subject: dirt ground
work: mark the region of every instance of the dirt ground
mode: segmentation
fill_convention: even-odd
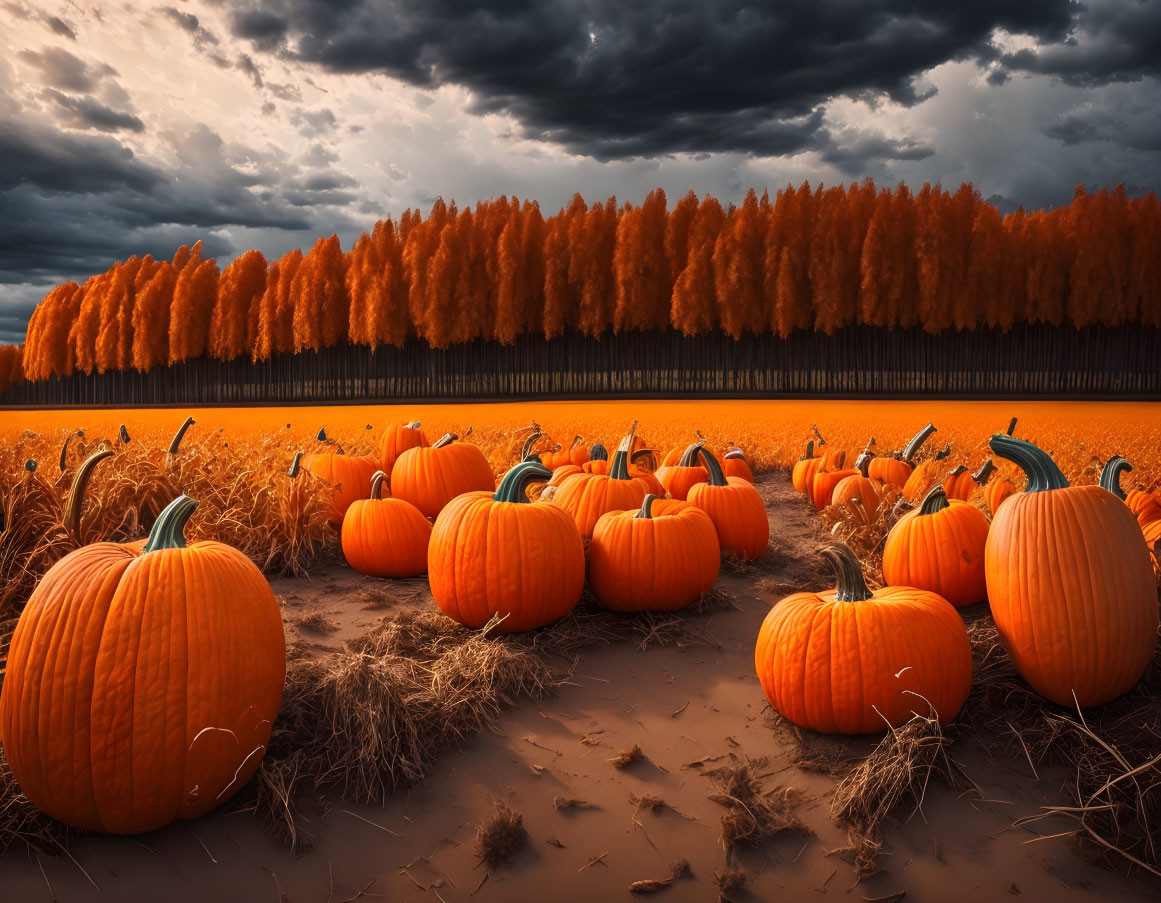
[[[991,761],[969,747],[954,752],[987,799],[960,798],[942,786],[930,787],[920,813],[887,833],[883,874],[857,883],[852,866],[833,852],[847,842],[828,814],[835,778],[793,766],[794,749],[765,701],[753,669],[753,642],[766,611],[790,588],[820,588],[829,582],[815,553],[822,541],[817,515],[779,472],[759,480],[770,514],[776,566],[742,573],[724,569],[719,583],[736,596],[736,606],[689,619],[711,642],[643,651],[629,644],[585,650],[576,662],[556,663],[573,674],[554,698],[508,710],[497,729],[444,756],[424,780],[378,808],[325,800],[326,814],[306,825],[315,836],[313,849],[296,858],[246,812],[218,814],[136,838],[83,837],[70,848],[71,857],[35,857],[15,849],[0,858],[0,900],[24,900],[309,901],[585,901],[632,898],[630,882],[668,877],[671,861],[688,859],[690,873],[659,893],[663,900],[717,900],[714,876],[727,866],[719,835],[722,812],[707,771],[748,757],[765,759],[764,786],[794,788],[799,816],[811,833],[794,833],[738,856],[750,879],[736,901],[838,899],[932,901],[982,901],[1020,897],[1034,901],[1161,900],[1161,887],[1142,878],[1121,876],[1081,859],[1068,839],[1049,837],[1070,827],[1050,820],[1016,830],[1011,821],[1059,800],[1063,774],[1042,769],[1036,781],[1024,760]],[[335,566],[309,580],[274,580],[295,655],[339,648],[400,609],[384,601],[380,582]],[[511,860],[488,871],[474,855],[476,825],[495,801],[503,801],[522,814],[528,845]],[[619,751],[637,744],[645,757],[623,770],[609,762]],[[656,810],[635,802],[646,795],[664,801]],[[582,801],[583,805],[557,809],[556,798]]]

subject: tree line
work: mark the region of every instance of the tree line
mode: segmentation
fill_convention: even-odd
[[[806,330],[828,335],[857,326],[939,333],[979,329],[1007,331],[1019,323],[1074,327],[1161,326],[1161,202],[1153,192],[1131,199],[1121,186],[1090,193],[1080,185],[1068,206],[1002,214],[968,183],[949,193],[938,186],[878,188],[870,180],[847,186],[786,187],[773,197],[750,191],[739,206],[688,193],[672,206],[659,188],[638,205],[586,201],[578,194],[558,213],[545,217],[535,201],[501,197],[462,210],[439,199],[425,218],[415,209],[379,222],[344,252],[335,234],[272,261],[255,249],[239,256],[223,269],[202,254],[201,244],[179,248],[171,260],[133,257],[83,281],[58,285],[42,300],[31,317],[24,346],[0,346],[0,389],[13,382],[117,371],[147,372],[193,360],[264,362],[278,356],[348,346],[401,348],[416,343],[438,349],[482,341],[510,345],[520,336],[558,337],[672,331],[685,336],[787,336]]]

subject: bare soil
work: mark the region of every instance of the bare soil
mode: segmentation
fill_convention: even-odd
[[[829,811],[838,778],[821,767],[800,768],[801,748],[768,707],[753,669],[753,640],[769,608],[789,591],[824,587],[830,581],[816,552],[824,540],[819,518],[780,472],[759,479],[772,526],[772,552],[758,565],[724,565],[719,585],[734,595],[737,605],[690,618],[710,642],[644,651],[629,643],[585,650],[576,661],[553,662],[571,675],[553,698],[508,709],[496,732],[481,734],[443,757],[423,781],[394,795],[385,806],[359,806],[326,796],[310,819],[314,848],[296,857],[247,812],[219,813],[137,838],[82,836],[65,856],[45,857],[15,849],[0,857],[0,898],[6,900],[327,901],[585,901],[634,898],[630,884],[652,881],[665,900],[712,901],[745,870],[744,888],[733,892],[733,900],[896,899],[975,903],[1017,897],[1035,901],[1159,900],[1161,888],[1142,877],[1120,875],[1088,862],[1067,839],[1047,837],[1072,826],[1048,821],[1013,829],[1012,821],[1061,800],[1062,773],[1042,768],[1036,780],[1023,760],[991,760],[978,750],[956,747],[955,755],[984,798],[932,784],[917,815],[887,831],[879,875],[858,881],[845,831],[834,824]],[[404,610],[432,605],[424,579],[386,583],[335,566],[310,579],[275,579],[292,657],[337,650]],[[504,836],[503,855],[479,852],[497,811],[519,816],[519,842]],[[757,791],[778,823],[757,838],[739,805]],[[875,739],[834,742],[822,737],[811,743],[823,764],[829,755],[868,752]],[[620,764],[617,757],[636,746],[641,753]]]

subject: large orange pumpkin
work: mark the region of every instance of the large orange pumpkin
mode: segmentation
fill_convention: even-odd
[[[553,623],[571,611],[582,594],[585,576],[585,556],[581,537],[570,515],[555,503],[529,503],[526,491],[532,481],[548,481],[550,470],[537,462],[521,462],[508,471],[496,492],[470,492],[454,498],[440,513],[433,528],[428,553],[429,584],[435,602],[446,615],[471,628],[483,628],[494,616],[499,618],[498,629],[506,632],[523,631]]]
[[[701,440],[687,447],[677,463],[671,466],[664,466],[657,472],[656,477],[671,497],[685,501],[691,488],[696,484],[705,482],[708,478],[708,472],[706,467],[698,463],[699,457],[704,449],[704,442]]]
[[[933,708],[941,724],[953,719],[965,703],[971,684],[971,648],[962,619],[951,605],[935,593],[910,587],[888,587],[872,592],[866,586],[858,560],[847,546],[840,544],[822,550],[837,575],[837,588],[819,593],[796,593],[776,604],[764,620],[756,645],[755,665],[763,690],[774,709],[797,725],[818,732],[852,734],[876,732],[905,723],[915,712],[926,716]]]
[[[369,576],[398,578],[418,575],[426,570],[427,550],[432,525],[416,507],[400,499],[382,497],[382,488],[387,476],[382,470],[373,475],[369,499],[353,502],[344,516],[341,532],[341,546],[347,562],[355,571]]]
[[[66,824],[85,830],[137,834],[203,815],[231,797],[258,769],[280,706],[285,674],[285,646],[281,616],[271,588],[257,567],[239,551],[216,541],[186,543],[182,529],[197,503],[182,495],[163,510],[145,543],[92,543],[65,556],[47,572],[28,600],[12,639],[0,701],[0,729],[6,757],[20,788],[37,807]]]
[[[594,529],[590,553],[589,585],[602,606],[617,611],[675,610],[694,602],[714,584],[721,562],[718,538],[714,525],[707,514],[695,506],[683,504],[664,513],[652,511],[658,496],[649,494],[638,511],[608,512],[599,519]]]
[[[870,514],[877,510],[883,491],[882,483],[868,476],[869,465],[875,458],[870,452],[868,448],[856,461],[856,473],[842,479],[836,484],[829,501],[830,505],[846,505],[848,501],[857,499]]]
[[[382,434],[380,441],[379,469],[390,475],[395,462],[400,454],[405,450],[416,447],[425,447],[430,444],[418,420],[406,423],[389,425]]]
[[[457,434],[448,433],[429,447],[418,447],[406,450],[398,457],[391,475],[391,495],[415,505],[427,518],[435,518],[445,505],[459,494],[475,491],[493,490],[496,484],[494,474],[483,453],[477,446],[462,442],[456,442]]]
[[[1102,704],[1126,692],[1138,681],[1152,656],[1157,641],[1158,615],[1156,588],[1149,553],[1139,525],[1125,504],[1101,486],[1071,486],[1049,455],[1029,442],[998,434],[989,441],[994,453],[1017,464],[1028,477],[1027,490],[1009,499],[997,510],[986,544],[985,568],[988,597],[1000,637],[1018,671],[1038,693],[1061,705],[1085,707]]]
[[[335,453],[316,453],[304,456],[301,460],[301,466],[334,486],[333,497],[334,509],[330,520],[339,526],[346,511],[354,501],[368,497],[372,476],[379,467],[379,456],[351,456]]]
[[[756,559],[765,552],[769,542],[769,522],[761,495],[753,485],[738,477],[726,477],[714,456],[703,448],[700,452],[709,475],[707,482],[693,485],[688,492],[688,501],[708,514],[716,529],[721,550],[728,551],[747,559]]]
[[[891,586],[908,586],[933,591],[959,608],[986,600],[984,550],[989,529],[987,517],[972,504],[961,500],[949,500],[941,485],[930,490],[920,506],[905,514],[890,530],[884,547],[882,568],[885,582]]]
[[[820,469],[814,478],[809,490],[809,495],[814,506],[819,509],[830,505],[835,489],[841,481],[847,477],[860,474],[857,470],[851,468],[838,470]]]
[[[569,477],[558,489],[552,503],[561,507],[573,518],[582,537],[590,539],[597,520],[608,511],[634,510],[639,508],[650,488],[644,480],[631,475],[628,468],[629,449],[636,426],[635,422],[614,453],[612,467],[607,475],[583,473]]]
[[[929,437],[937,431],[933,423],[927,423],[906,445],[902,450],[875,458],[869,463],[867,475],[871,478],[880,480],[883,484],[890,484],[903,489],[914,468],[914,457]]]
[[[804,454],[797,460],[792,469],[791,480],[795,490],[804,494],[808,493],[814,477],[822,463],[822,454],[816,454],[813,440],[807,442]]]
[[[942,487],[948,499],[967,501],[976,484],[971,473],[965,466],[959,465],[948,473],[943,482]]]
[[[734,476],[741,478],[752,484],[754,480],[753,474],[742,449],[734,448],[726,452],[721,464],[723,472],[727,477]]]

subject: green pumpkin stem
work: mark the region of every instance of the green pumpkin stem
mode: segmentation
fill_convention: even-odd
[[[626,480],[630,479],[628,468],[630,450],[638,423],[638,421],[634,420],[629,431],[622,440],[614,454],[609,473],[610,479]]]
[[[185,548],[187,544],[184,534],[185,525],[197,506],[197,501],[183,494],[170,503],[159,515],[153,526],[143,550],[146,553],[164,549],[176,549]]]
[[[521,457],[522,460],[529,460],[534,454],[532,450],[537,441],[545,435],[542,431],[537,430],[530,434],[526,439],[522,446]]]
[[[123,444],[129,444],[131,440],[128,431],[123,423],[119,428],[119,435],[120,439]]]
[[[996,470],[996,466],[990,457],[984,463],[976,472],[972,474],[974,480],[978,485],[982,486],[986,484]]]
[[[188,415],[186,419],[176,432],[167,450],[169,455],[177,455],[180,445],[186,433],[190,426],[194,425],[195,419]]]
[[[638,513],[637,513],[634,518],[653,519],[652,509],[652,505],[659,497],[653,494],[647,494]]]
[[[697,460],[704,448],[704,439],[699,439],[697,442],[688,446],[679,460],[677,466],[686,467],[690,467],[697,466]]]
[[[849,546],[844,543],[836,543],[822,549],[821,554],[831,566],[836,576],[836,597],[838,601],[855,602],[871,599],[873,595],[866,583],[859,560]]]
[[[62,446],[59,458],[59,468],[62,473],[67,469],[67,452],[71,441],[75,434],[76,433],[69,433]]]
[[[298,451],[294,456],[287,475],[292,479],[297,477],[301,468],[301,460],[303,456],[303,451]]]
[[[1018,421],[1017,417],[1012,417],[1008,426],[1006,433],[1009,436],[1013,436]]]
[[[922,516],[931,515],[950,507],[950,502],[947,497],[946,492],[942,484],[937,484],[929,490],[922,500],[919,510],[918,516]]]
[[[868,470],[870,462],[875,456],[871,449],[875,444],[875,439],[872,435],[867,443],[863,451],[857,458],[855,462],[855,469],[859,471],[864,478],[869,477]]]
[[[712,486],[727,486],[728,482],[725,476],[720,464],[712,453],[703,447],[699,446],[698,452],[704,462],[709,475],[708,483]]]
[[[924,427],[907,443],[902,451],[902,460],[910,464],[921,447],[937,430],[933,423],[929,423]]]
[[[1126,495],[1120,485],[1122,474],[1133,470],[1133,464],[1120,455],[1114,455],[1108,459],[1100,475],[1099,485],[1123,501],[1126,499]]]
[[[114,454],[112,448],[105,448],[91,455],[81,463],[74,476],[68,497],[65,504],[62,519],[63,525],[68,533],[74,537],[79,537],[82,504],[87,487],[96,465],[106,458]]]
[[[599,460],[608,460],[608,453],[606,448],[603,444],[598,442],[593,445],[590,450],[589,453],[590,460],[596,461]]]
[[[1047,453],[1030,442],[1003,434],[995,434],[990,439],[989,446],[997,456],[1015,463],[1028,476],[1025,492],[1034,492],[1068,488],[1070,484],[1059,468]]]
[[[524,461],[514,466],[506,473],[493,496],[493,500],[498,502],[529,503],[526,492],[529,485],[536,482],[545,482],[551,478],[552,472],[538,461]]]
[[[387,474],[381,470],[377,470],[372,477],[369,498],[373,500],[380,500],[383,498],[382,493],[383,485],[387,478]]]

